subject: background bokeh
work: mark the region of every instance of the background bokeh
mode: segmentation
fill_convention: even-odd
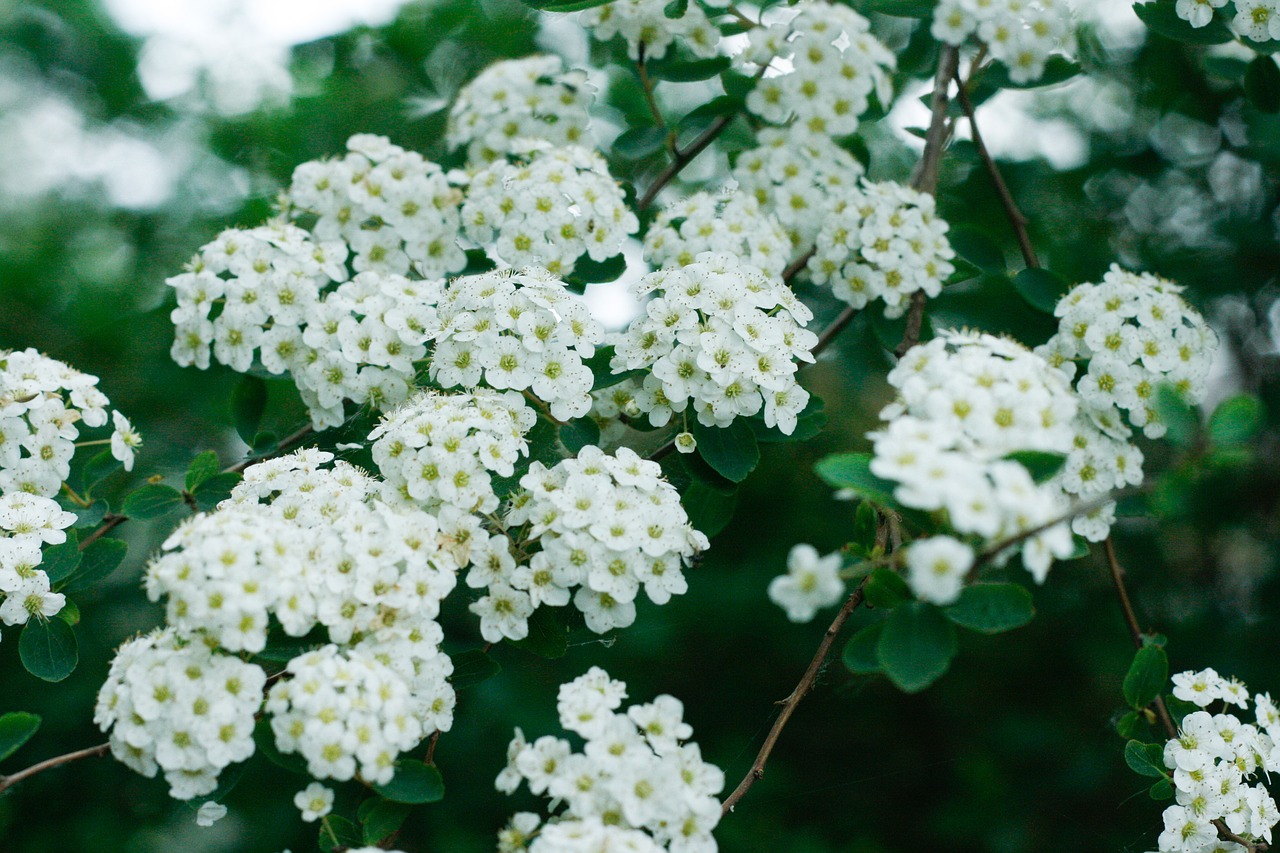
[[[618,45],[589,46],[571,20],[532,13],[514,0],[351,3],[105,0],[0,0],[0,349],[34,347],[90,373],[147,439],[136,470],[110,482],[117,498],[151,475],[178,473],[198,450],[216,449],[230,462],[242,452],[227,409],[235,374],[179,368],[169,360],[171,298],[162,281],[223,227],[261,222],[296,164],[341,151],[348,135],[370,131],[442,160],[444,109],[458,86],[495,59],[555,49],[576,63],[618,55]],[[1183,282],[1224,341],[1210,397],[1256,392],[1270,411],[1267,429],[1246,452],[1175,460],[1166,448],[1147,447],[1159,516],[1122,521],[1116,535],[1144,626],[1167,633],[1173,670],[1212,666],[1260,691],[1280,691],[1278,534],[1277,217],[1280,119],[1250,107],[1240,89],[1248,52],[1185,46],[1147,33],[1123,1],[1081,5],[1079,57],[1088,73],[1060,87],[999,96],[979,112],[1046,265],[1072,281],[1096,281],[1113,261]],[[834,657],[785,733],[764,777],[716,833],[722,850],[821,853],[850,850],[1139,851],[1154,848],[1160,810],[1121,759],[1123,741],[1112,729],[1131,646],[1104,565],[1098,555],[1058,566],[1035,595],[1039,615],[1029,627],[990,639],[966,632],[951,672],[922,695],[904,696],[881,678],[850,676]],[[804,379],[830,413],[826,431],[805,445],[771,444],[685,594],[663,608],[643,607],[636,626],[607,639],[576,635],[567,656],[551,662],[503,645],[493,651],[504,672],[461,696],[455,725],[436,753],[449,792],[441,803],[416,808],[398,844],[409,852],[489,850],[508,814],[534,801],[493,791],[513,726],[532,736],[555,732],[554,688],[597,663],[628,683],[633,700],[668,692],[682,699],[705,757],[725,769],[731,788],[748,768],[775,711],[805,668],[826,621],[793,626],[764,594],[795,541],[832,551],[847,539],[853,512],[813,476],[812,463],[829,452],[868,447],[863,436],[887,398],[883,329],[861,317]],[[291,800],[302,781],[258,759],[227,801],[232,813],[210,829],[197,828],[191,807],[168,799],[164,787],[104,758],[49,771],[0,798],[0,850],[16,853],[314,850],[315,826],[301,824]],[[114,647],[161,620],[138,586],[143,561],[175,519],[120,527],[131,554],[111,579],[81,598],[81,665],[67,681],[51,687],[23,672],[13,632],[0,646],[0,711],[34,710],[46,724],[6,769],[102,741],[89,718]],[[902,19],[874,17],[876,31],[902,52],[898,105],[864,134],[873,177],[905,178],[917,149],[901,128],[920,122],[919,96],[933,63]],[[930,307],[931,322],[1009,332],[1034,345],[1049,337],[1053,320],[1026,307],[1005,275],[989,274],[948,291]],[[959,138],[944,159],[939,205],[953,225],[973,225],[1017,255],[998,203],[968,141]],[[601,121],[620,129],[642,104],[632,77],[596,75]],[[289,382],[272,383],[267,425],[285,433],[304,422]],[[715,180],[724,151],[709,153],[687,173],[691,181]],[[670,85],[666,105],[696,104],[706,89]],[[479,646],[474,627],[456,618],[451,649]],[[827,318],[835,307],[804,291]],[[625,313],[609,292],[596,302]],[[860,610],[854,628],[878,616]]]

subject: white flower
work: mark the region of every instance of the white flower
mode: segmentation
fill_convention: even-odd
[[[114,429],[111,439],[111,448],[112,456],[122,462],[126,471],[131,471],[134,463],[134,450],[142,445],[142,438],[121,412],[116,411],[112,413]]]
[[[919,599],[941,605],[950,604],[958,598],[974,559],[973,548],[949,536],[936,536],[912,543],[908,549],[906,558],[907,581],[913,592]]]
[[[769,585],[768,591],[769,599],[785,610],[789,619],[794,622],[809,622],[818,609],[837,603],[845,592],[845,585],[839,574],[841,563],[840,555],[836,553],[821,557],[815,548],[806,544],[798,544],[791,549],[787,561],[788,573],[774,578]]]
[[[301,812],[301,816],[304,822],[313,822],[326,816],[331,812],[334,800],[334,791],[318,782],[314,782],[294,796],[294,804]]]
[[[200,806],[196,814],[196,822],[198,826],[205,827],[211,826],[226,815],[228,811],[226,805],[211,801],[207,801]]]

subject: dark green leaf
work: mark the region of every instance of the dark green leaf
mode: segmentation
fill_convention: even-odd
[[[1159,801],[1162,800],[1173,799],[1175,795],[1175,789],[1171,779],[1164,778],[1157,781],[1148,789],[1148,793],[1151,799]]]
[[[825,412],[825,403],[821,398],[811,394],[808,402],[803,410],[798,414],[796,427],[789,436],[774,428],[765,427],[763,418],[748,418],[759,443],[783,443],[807,441],[820,433],[827,423],[827,416]]]
[[[599,262],[595,261],[585,255],[576,262],[573,272],[564,278],[567,284],[581,286],[574,291],[580,293],[584,291],[587,284],[612,282],[621,276],[626,269],[626,260],[624,255],[620,254]]]
[[[742,109],[744,103],[741,99],[726,95],[715,98],[695,108],[677,121],[676,126],[677,131],[681,133],[696,130],[702,130],[713,121],[724,116],[735,114]]]
[[[732,518],[737,502],[737,491],[726,494],[711,487],[695,479],[681,494],[681,500],[692,526],[709,537],[715,536],[724,529]]]
[[[109,508],[109,503],[104,499],[97,499],[88,507],[74,507],[73,510],[77,517],[76,526],[81,527],[95,527],[103,520]]]
[[[649,63],[648,68],[649,72],[654,78],[674,82],[690,82],[706,80],[716,76],[729,68],[732,61],[729,56],[720,56],[711,58],[682,61],[659,60]]]
[[[257,751],[261,753],[272,763],[288,771],[305,776],[310,776],[306,762],[301,756],[294,753],[282,753],[276,743],[269,719],[264,717],[256,723],[254,731],[254,740]]]
[[[123,468],[123,463],[115,458],[109,450],[104,450],[93,457],[85,466],[83,472],[83,481],[86,495],[97,484],[114,472]]]
[[[1219,404],[1211,416],[1207,428],[1210,441],[1216,445],[1237,446],[1249,442],[1263,425],[1264,415],[1262,404],[1256,397],[1242,394],[1228,398]]]
[[[159,517],[183,504],[182,494],[172,487],[158,483],[150,483],[142,486],[126,497],[122,506],[122,512],[131,518],[145,520]]]
[[[931,16],[938,0],[864,0],[864,10],[900,17],[927,18]]]
[[[1028,268],[1019,272],[1013,279],[1014,287],[1027,303],[1039,310],[1052,315],[1058,302],[1070,290],[1070,284],[1059,275],[1043,268]]]
[[[998,272],[1003,272],[1006,268],[1005,256],[999,246],[982,230],[970,225],[959,225],[952,228],[947,235],[951,245],[957,254],[984,270]]]
[[[555,659],[563,656],[568,648],[567,631],[562,616],[558,608],[544,606],[536,609],[528,620],[529,632],[527,637],[513,644],[542,658]]]
[[[856,674],[868,674],[881,672],[877,649],[884,623],[877,622],[862,629],[852,636],[845,646],[842,655],[842,661],[848,670]]]
[[[1280,70],[1274,58],[1268,55],[1259,55],[1248,65],[1244,78],[1244,86],[1245,92],[1251,103],[1261,111],[1269,113],[1280,112]]]
[[[1144,645],[1136,653],[1123,682],[1123,695],[1131,707],[1139,710],[1145,708],[1154,701],[1163,689],[1168,678],[1168,661],[1164,649],[1156,645]]]
[[[946,285],[956,284],[970,280],[979,276],[982,272],[980,268],[961,257],[957,256],[952,259],[952,263],[954,270],[944,283]]]
[[[871,503],[862,500],[855,511],[852,541],[862,554],[869,554],[874,550],[879,529],[880,519],[879,513]]]
[[[1135,772],[1141,775],[1151,777],[1162,777],[1167,775],[1163,759],[1163,746],[1159,744],[1144,744],[1135,740],[1131,740],[1126,743],[1124,757],[1127,765]]]
[[[1155,2],[1139,3],[1133,7],[1136,14],[1152,31],[1168,38],[1187,43],[1203,45],[1223,44],[1232,40],[1233,36],[1223,21],[1216,15],[1206,26],[1199,28],[1192,27],[1189,22],[1176,16],[1175,2],[1171,0],[1155,0]]]
[[[592,370],[594,379],[592,390],[595,391],[614,386],[628,379],[645,375],[646,371],[640,369],[625,371],[615,374],[610,370],[610,364],[616,349],[611,345],[597,348],[592,358],[586,360],[584,364]]]
[[[663,129],[651,125],[631,128],[619,135],[615,140],[612,147],[614,154],[626,160],[640,160],[663,150],[666,143],[667,133]]]
[[[1020,464],[1038,485],[1048,481],[1060,471],[1065,463],[1067,457],[1063,454],[1029,450],[1010,453],[1003,458]]]
[[[912,598],[909,588],[901,576],[886,568],[879,568],[872,572],[868,578],[864,587],[865,600],[871,605],[878,608],[889,609],[895,608],[908,601]]]
[[[822,480],[834,488],[851,490],[860,498],[885,507],[893,504],[892,494],[893,484],[874,475],[869,468],[871,453],[845,453],[831,455],[823,458],[815,466],[815,471]]]
[[[193,496],[198,510],[205,512],[211,511],[222,501],[228,498],[233,490],[242,480],[242,475],[236,472],[227,472],[218,474],[206,480],[194,491]]]
[[[955,603],[945,608],[944,612],[951,621],[965,628],[987,634],[995,634],[1024,626],[1033,619],[1035,612],[1031,594],[1022,586],[1010,583],[980,583],[965,587]]]
[[[1136,711],[1129,711],[1119,718],[1115,725],[1117,733],[1122,737],[1128,739],[1134,738],[1143,727],[1143,720],[1141,714]]]
[[[1161,383],[1156,390],[1154,406],[1159,421],[1167,426],[1166,439],[1179,447],[1187,447],[1194,441],[1199,427],[1199,419],[1181,394],[1169,383]]]
[[[68,623],[60,619],[44,619],[33,617],[22,630],[19,642],[19,656],[25,668],[32,674],[45,681],[56,682],[63,680],[74,670],[78,662],[78,648],[74,630]]]
[[[452,656],[454,670],[449,680],[455,690],[462,690],[481,683],[498,674],[501,670],[500,665],[489,655],[481,649],[471,649]]]
[[[524,4],[536,10],[562,13],[579,11],[594,8],[613,1],[611,0],[521,0]]]
[[[567,422],[559,427],[559,435],[561,442],[570,453],[576,456],[585,447],[599,444],[600,438],[600,430],[596,422],[589,417],[584,417]]]
[[[395,772],[392,780],[384,785],[374,785],[374,790],[385,798],[397,803],[418,804],[438,801],[444,797],[444,785],[440,772],[434,767],[413,759],[401,759],[395,762]]]
[[[664,16],[670,19],[678,19],[683,17],[687,12],[689,0],[670,0],[664,7]]]
[[[375,845],[387,838],[400,829],[410,812],[410,806],[381,798],[375,798],[368,801],[374,804],[367,809],[362,803],[360,819],[362,823],[363,842],[368,845]]]
[[[323,853],[332,853],[362,846],[362,836],[358,828],[349,820],[334,813],[322,818],[317,845]]]
[[[983,78],[982,83],[984,87],[990,86],[995,88],[1030,89],[1055,85],[1071,79],[1081,73],[1082,69],[1079,64],[1060,55],[1053,55],[1047,59],[1042,75],[1037,78],[1021,82],[1010,80],[1008,68],[1002,64],[994,66]]]
[[[221,467],[218,455],[213,451],[204,451],[196,456],[189,466],[185,478],[185,488],[189,491],[194,491],[204,482],[219,472]]]
[[[905,692],[914,693],[923,690],[945,673],[956,650],[956,639],[953,626],[936,606],[920,602],[909,602],[893,610],[886,621],[877,646],[877,656],[883,670],[893,683]]]
[[[76,530],[68,530],[66,541],[54,546],[46,547],[43,551],[42,559],[39,568],[45,572],[51,584],[56,584],[71,575],[79,567],[82,557],[79,547],[79,536]]]
[[[118,539],[101,538],[95,541],[82,551],[82,559],[79,567],[68,579],[63,589],[67,592],[77,592],[89,587],[106,577],[118,567],[128,550],[126,543]]]
[[[9,712],[0,717],[0,763],[11,756],[33,736],[39,728],[41,723],[41,717],[35,714],[27,712]]]
[[[692,430],[697,442],[697,452],[710,467],[729,480],[736,483],[742,482],[758,464],[760,455],[755,435],[745,420],[738,418],[727,428],[707,427],[695,422]]]
[[[231,392],[231,409],[234,425],[239,436],[246,444],[251,446],[256,435],[267,403],[267,387],[264,381],[258,377],[246,375],[241,377]]]
[[[74,600],[68,598],[64,598],[64,606],[58,613],[55,618],[59,618],[73,626],[77,625],[81,620],[81,615],[79,607]]]

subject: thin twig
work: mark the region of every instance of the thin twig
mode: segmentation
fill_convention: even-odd
[[[782,275],[783,281],[789,283],[798,273],[804,269],[808,262],[816,252],[816,245],[798,257],[783,271]]]
[[[818,340],[811,352],[815,359],[821,352],[827,348],[839,332],[859,313],[859,309],[847,306],[820,334]]]
[[[1241,846],[1251,853],[1270,850],[1270,845],[1263,842],[1251,842],[1232,832],[1226,825],[1222,819],[1216,819],[1210,822],[1217,829],[1220,840],[1231,842]]]
[[[958,97],[965,115],[969,123],[974,143],[980,158],[996,190],[1008,219],[1015,234],[1025,265],[1029,268],[1040,268],[1040,263],[1032,244],[1027,230],[1028,220],[1018,206],[1000,170],[985,145],[976,121],[975,110],[968,93],[966,86],[956,73]]]
[[[298,444],[313,432],[313,426],[307,424],[279,442],[272,455],[281,454]],[[268,457],[249,457],[225,469],[222,473],[242,473],[251,465]]]
[[[116,527],[128,520],[128,516],[112,513],[104,515],[102,523],[91,533],[79,542],[79,549],[82,551]]]
[[[669,133],[666,122],[660,110],[656,101],[654,86],[647,69],[646,44],[642,41],[638,44],[636,64],[637,71],[647,105],[658,129],[664,133],[664,144],[674,157],[677,153],[675,136]]]
[[[109,743],[104,743],[96,746],[68,753],[45,760],[10,775],[0,777],[0,795],[9,788],[24,780],[51,768],[82,759],[104,755],[109,749]]]
[[[865,578],[849,596],[824,634],[816,652],[799,682],[788,697],[780,703],[782,710],[773,725],[749,771],[734,790],[722,803],[722,816],[731,811],[758,779],[763,778],[765,766],[781,734],[799,703],[812,689],[818,674],[838,634],[854,611],[862,603]]]

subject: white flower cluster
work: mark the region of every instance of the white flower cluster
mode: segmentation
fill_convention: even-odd
[[[1235,14],[1230,23],[1231,30],[1238,36],[1262,43],[1280,39],[1280,0],[1237,0],[1234,4]],[[1228,0],[1176,0],[1175,11],[1178,17],[1187,21],[1193,28],[1200,28],[1208,25],[1213,20],[1216,10],[1225,6]]]
[[[741,191],[753,195],[764,212],[775,215],[792,241],[793,251],[799,251],[813,245],[828,211],[852,190],[865,170],[856,158],[825,135],[807,133],[803,129],[793,126],[789,128],[765,128],[758,133],[758,147],[742,153],[735,164],[733,176]]]
[[[529,391],[550,405],[553,416],[563,421],[584,415],[590,409],[590,391],[595,378],[583,360],[591,358],[604,337],[603,327],[592,316],[584,301],[567,290],[563,282],[541,269],[533,268],[520,271],[507,270],[457,278],[448,286],[438,305],[441,328],[430,363],[430,377],[444,387],[474,387],[482,383],[499,390]]]
[[[351,268],[356,272],[373,271],[406,275],[412,270],[424,278],[437,279],[464,268],[466,255],[458,244],[460,191],[452,186],[440,166],[392,143],[384,137],[361,133],[348,140],[348,154],[341,159],[306,162],[295,169],[290,187],[283,200],[293,218],[316,216],[312,231],[317,242],[339,241],[349,248]]]
[[[33,349],[11,351],[0,350],[0,494],[20,492],[47,497],[55,497],[70,474],[70,463],[75,453],[80,424],[92,428],[106,426],[109,400],[96,386],[99,378],[78,371]],[[136,449],[142,441],[122,414],[113,411],[112,455],[131,470]]]
[[[772,602],[785,610],[788,618],[793,622],[809,622],[819,609],[829,606],[839,601],[845,590],[845,585],[839,574],[842,560],[839,554],[835,553],[822,557],[812,545],[796,544],[788,554],[787,564],[788,573],[774,578],[768,588],[768,596]]]
[[[398,499],[414,502],[431,512],[446,504],[463,512],[492,513],[499,507],[499,499],[492,489],[491,472],[503,477],[512,477],[518,457],[529,453],[524,436],[535,424],[537,415],[519,393],[476,389],[473,393],[447,394],[425,391],[385,417],[369,437],[374,461],[385,480],[384,493],[389,500]]]
[[[475,164],[487,164],[516,151],[518,140],[537,139],[560,145],[590,142],[588,111],[593,101],[593,90],[586,84],[586,72],[579,70],[566,71],[559,56],[536,55],[492,63],[460,90],[449,114],[446,142],[451,149],[466,147],[468,162]]]
[[[668,0],[616,0],[581,12],[580,21],[599,41],[607,41],[620,34],[627,43],[631,59],[639,59],[640,44],[644,45],[646,59],[656,59],[665,56],[670,45],[676,41],[697,57],[709,58],[717,54],[720,35],[696,0],[688,3],[683,15],[673,19],[667,15]]]
[[[1000,541],[1063,516],[1068,504],[1057,485],[1037,485],[1022,464],[1003,458],[1020,450],[1067,454],[1078,404],[1062,374],[1016,342],[985,334],[945,331],[937,338],[912,348],[888,375],[889,383],[899,390],[899,398],[880,413],[887,426],[869,436],[875,441],[871,472],[898,484],[893,495],[904,506],[929,511],[945,511],[948,527],[977,542]],[[915,543],[910,550],[926,549],[908,558],[908,580],[917,597],[944,604],[955,599],[973,558],[971,545],[956,541],[959,548],[925,541]],[[1066,558],[1074,550],[1069,527],[1064,521],[1026,540],[1022,546],[1023,564],[1042,583],[1054,558]]]
[[[490,257],[510,267],[539,265],[558,275],[568,275],[584,254],[599,263],[620,253],[625,238],[639,228],[638,218],[626,207],[623,190],[609,174],[607,163],[599,153],[580,146],[547,147],[545,143],[530,152],[528,162],[497,161],[472,176],[462,214],[464,231],[469,238],[484,246]]]
[[[719,196],[706,192],[698,192],[683,201],[660,210],[645,236],[643,257],[655,267],[683,266],[693,263],[698,255],[704,252],[729,253],[737,256],[775,278],[781,276],[787,265],[791,249],[789,237],[774,216],[763,211],[753,195],[741,192]]]
[[[126,642],[118,651],[97,700],[94,721],[108,736],[113,756],[143,776],[152,777],[162,770],[173,798],[185,800],[205,795],[215,790],[219,773],[228,765],[245,760],[254,752],[254,716],[260,708],[266,675],[260,667],[212,650],[204,642],[183,640],[170,628]]]
[[[726,427],[736,418],[753,416],[763,408],[765,425],[790,435],[810,396],[796,381],[797,359],[812,363],[817,336],[803,328],[813,315],[781,281],[730,254],[704,253],[692,265],[653,272],[636,284],[637,295],[658,294],[619,339],[611,365],[614,374],[635,369],[651,370],[635,400],[654,426],[666,425],[674,413],[684,412],[691,402],[702,425]]]
[[[1273,827],[1280,821],[1280,809],[1261,783],[1259,775],[1280,771],[1280,712],[1266,693],[1254,697],[1254,723],[1246,723],[1225,709],[1227,705],[1248,709],[1249,691],[1239,681],[1222,679],[1211,668],[1200,672],[1184,672],[1173,676],[1174,696],[1204,708],[1220,699],[1224,704],[1223,712],[1194,711],[1183,719],[1177,737],[1166,742],[1163,761],[1171,774],[1177,801],[1163,812],[1164,829],[1158,840],[1159,853],[1243,853],[1245,848],[1235,843],[1221,841],[1214,821],[1220,820],[1233,833],[1248,841],[1271,843]]]
[[[748,47],[738,57],[740,62],[762,66],[775,62],[791,66],[787,72],[763,77],[746,97],[747,110],[768,122],[781,125],[792,121],[808,133],[843,137],[857,131],[860,116],[869,109],[872,92],[887,109],[892,95],[890,74],[896,67],[896,55],[869,33],[869,21],[851,8],[818,0],[799,4],[798,13],[790,21],[750,30]]]
[[[598,634],[633,624],[636,615],[635,600],[642,585],[649,599],[659,605],[688,590],[682,569],[709,544],[707,538],[691,526],[676,489],[661,477],[661,467],[623,447],[611,456],[589,445],[575,458],[562,460],[550,469],[535,461],[520,482],[523,490],[514,497],[505,521],[513,527],[528,525],[527,536],[541,548],[519,568],[511,557],[487,564],[477,563],[466,576],[468,586],[487,589],[488,593],[470,608],[481,617],[481,633],[491,643],[505,637],[519,639],[527,635],[527,618],[538,605],[562,606],[571,603],[584,614],[587,627]]]
[[[1065,0],[943,0],[935,9],[931,32],[936,39],[958,47],[974,34],[986,46],[992,58],[1001,62],[1009,69],[1009,79],[1015,83],[1027,83],[1037,80],[1043,75],[1046,61],[1055,50],[1067,49],[1072,39],[1071,11]]]
[[[611,850],[632,853],[715,853],[718,847],[711,833],[720,820],[720,805],[716,798],[725,785],[723,771],[703,760],[697,743],[685,743],[694,732],[683,720],[683,703],[668,694],[620,712],[627,685],[610,678],[605,671],[595,666],[584,675],[560,687],[557,705],[562,726],[586,740],[583,750],[576,753],[568,740],[546,735],[529,744],[518,728],[508,750],[509,763],[495,781],[499,791],[512,794],[523,780],[533,794],[547,796],[565,809],[540,826],[539,815],[519,812],[499,837],[499,853],[517,853],[532,838],[529,853],[604,853]]]
[[[949,225],[935,214],[935,198],[893,182],[865,182],[842,198],[823,219],[808,268],[815,283],[830,283],[834,294],[854,308],[862,308],[875,298],[884,300],[886,317],[899,317],[906,311],[912,294],[922,290],[927,297],[937,297],[944,281],[955,270],[949,260],[955,256],[946,235]]]
[[[19,491],[0,495],[0,623],[9,626],[26,624],[31,618],[46,619],[55,615],[65,606],[65,595],[53,592],[46,572],[38,568],[43,558],[42,547],[46,544],[59,544],[66,541],[65,530],[76,522],[75,514],[64,510],[52,499]]]

